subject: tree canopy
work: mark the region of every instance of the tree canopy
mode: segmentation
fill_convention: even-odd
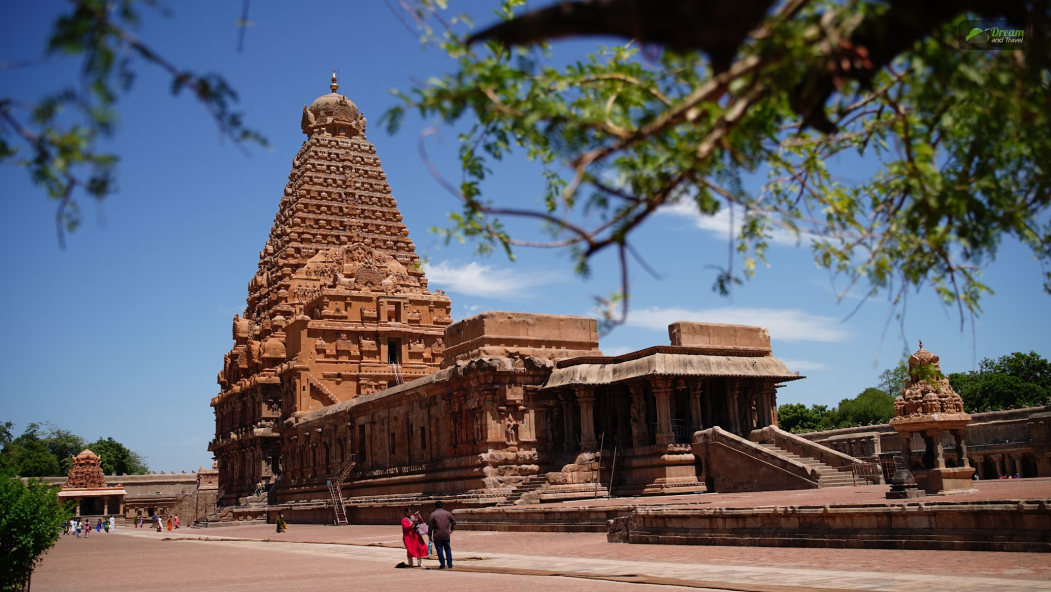
[[[108,475],[123,474],[144,474],[148,472],[145,459],[122,444],[110,437],[105,439],[101,438],[87,447],[100,457],[103,472]]]
[[[986,358],[980,362],[978,371],[949,374],[950,384],[963,400],[966,412],[974,412],[1051,404],[1051,363],[1035,352],[1026,353],[1016,352],[994,360]]]
[[[66,476],[71,466],[71,457],[88,448],[100,457],[103,470],[106,475],[123,474],[144,474],[149,472],[145,458],[110,437],[88,444],[80,437],[67,430],[48,424],[29,423],[21,436],[13,437],[13,422],[4,422],[0,427],[0,469],[24,477]]]
[[[592,256],[609,248],[617,252],[622,269],[621,293],[607,300],[606,322],[616,324],[628,310],[628,255],[646,266],[630,243],[631,234],[660,208],[678,205],[709,217],[729,207],[735,248],[715,277],[714,289],[724,292],[756,272],[775,233],[789,232],[811,248],[816,263],[841,279],[844,293],[856,286],[865,297],[884,292],[900,304],[910,288],[927,287],[958,308],[962,320],[979,312],[981,296],[990,292],[978,274],[1007,235],[1026,243],[1042,263],[1051,262],[1051,111],[1047,4],[1016,1],[896,2],[815,0],[671,1],[648,5],[637,0],[569,2],[523,15],[514,13],[523,0],[505,0],[497,12],[504,22],[471,36],[471,20],[447,16],[443,0],[418,0],[411,5],[424,37],[455,61],[454,71],[399,94],[404,101],[384,116],[389,132],[397,131],[408,108],[466,129],[460,137],[461,183],[442,181],[462,206],[443,232],[447,239],[475,240],[481,253],[524,246],[570,249],[579,272],[587,275]],[[482,194],[482,182],[491,175],[491,164],[517,153],[543,165],[545,186],[536,209]],[[968,18],[1003,18],[1029,31],[1029,51],[971,50],[958,32]],[[626,38],[626,44],[600,48],[585,58],[560,66],[546,42],[552,39],[596,35]],[[837,173],[835,157],[850,152],[874,164],[875,173],[855,180]],[[543,223],[541,237],[510,235],[502,219],[520,216]],[[745,190],[747,179],[766,177],[759,191]],[[734,270],[735,255],[743,258],[743,269]]]
[[[25,590],[31,574],[39,562],[43,554],[55,544],[62,530],[63,523],[73,516],[72,502],[60,504],[57,495],[59,488],[31,478],[27,484],[6,469],[0,469],[0,590],[13,592]]]
[[[780,428],[795,433],[807,431],[826,430],[853,426],[885,423],[894,417],[894,398],[881,389],[869,387],[855,397],[841,400],[837,406],[831,409],[823,405],[813,405],[809,408],[800,403],[780,405],[778,409],[778,420]]]
[[[1017,352],[994,359],[985,358],[980,362],[978,371],[948,374],[950,385],[963,398],[965,410],[970,413],[1000,409],[1051,404],[1051,362],[1032,351],[1028,353]],[[877,380],[877,386],[867,388],[854,398],[844,399],[834,408],[815,404],[808,407],[799,403],[788,403],[778,406],[779,427],[794,432],[820,431],[852,426],[885,423],[894,417],[894,400],[900,393],[908,374],[908,365],[901,361],[896,367],[883,370]]]

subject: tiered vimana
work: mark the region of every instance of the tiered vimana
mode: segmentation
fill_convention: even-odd
[[[244,317],[235,315],[233,325],[234,347],[226,356],[218,380],[222,392],[211,401],[216,413],[216,436],[209,448],[218,458],[220,495],[229,503],[259,491],[281,472],[280,421],[437,371],[442,356],[444,327],[451,323],[449,299],[440,292],[431,292],[373,145],[365,137],[366,119],[352,102],[339,93],[335,73],[328,93],[303,109],[301,128],[308,138],[296,156],[269,238],[260,254],[259,270],[251,280]]]

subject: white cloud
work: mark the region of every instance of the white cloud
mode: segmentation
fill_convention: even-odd
[[[723,207],[714,215],[701,214],[693,200],[685,198],[673,204],[658,208],[658,213],[673,215],[689,219],[698,228],[714,234],[717,238],[726,239],[731,238],[730,207]],[[798,237],[790,231],[780,227],[775,226],[769,229],[769,242],[775,244],[797,246],[809,241],[814,236],[801,229],[801,233]],[[743,224],[744,216],[741,210],[738,206],[734,212],[732,231],[733,236],[737,237]]]
[[[824,370],[828,368],[827,364],[805,360],[798,360],[780,359],[791,371],[810,370]]]
[[[464,309],[469,312],[473,312],[477,311],[482,307],[479,305],[473,305],[469,306],[467,305],[463,305],[463,309]]]
[[[679,308],[653,307],[629,311],[627,325],[667,332],[668,325],[676,321],[684,321],[755,325],[765,327],[769,330],[772,339],[790,341],[840,342],[847,339],[848,333],[842,328],[839,319],[814,315],[797,309],[745,308],[729,307],[725,308],[694,310]]]
[[[430,284],[435,285],[452,292],[474,296],[508,299],[531,297],[530,289],[558,281],[559,275],[554,273],[534,272],[511,268],[494,268],[488,265],[482,265],[475,261],[461,267],[448,261],[443,261],[434,265],[424,264],[424,270]]]

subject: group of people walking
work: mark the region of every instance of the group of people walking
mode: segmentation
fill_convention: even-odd
[[[115,529],[116,525],[115,517],[111,516],[105,519],[101,518],[97,519],[96,524],[92,525],[90,519],[82,519],[74,518],[65,523],[64,522],[63,535],[74,535],[79,539],[83,533],[84,538],[88,538],[91,530],[93,529],[98,533],[105,532],[109,533],[111,529]]]
[[[150,517],[151,527],[156,529],[157,532],[162,532],[166,522],[168,532],[180,527],[180,522],[178,514],[164,518],[156,514],[154,514]],[[135,528],[143,528],[146,520],[145,516],[140,515],[135,519]]]
[[[425,522],[419,511],[414,512],[409,506],[404,509],[404,516],[401,522],[403,540],[407,553],[406,567],[415,567],[422,566],[422,558],[432,555],[436,548],[440,569],[453,569],[453,564],[451,550],[451,534],[455,528],[456,521],[452,513],[444,509],[442,501],[436,501],[434,510]]]

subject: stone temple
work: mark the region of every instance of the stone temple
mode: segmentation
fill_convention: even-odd
[[[602,355],[593,318],[493,311],[452,323],[449,298],[429,286],[373,145],[365,138],[366,120],[354,103],[339,93],[334,75],[331,90],[303,109],[301,127],[307,138],[296,156],[256,272],[249,282],[246,310],[232,319],[233,344],[217,377],[221,392],[212,399],[217,432],[209,447],[218,461],[220,503],[259,517],[278,508],[292,521],[345,521],[344,509],[360,502],[395,505],[406,497],[439,496],[457,506],[588,498],[601,494],[631,495],[824,487],[851,483],[852,457],[777,429],[777,388],[802,378],[772,355],[769,332],[760,327],[679,322],[669,326],[669,343],[614,357]]]

